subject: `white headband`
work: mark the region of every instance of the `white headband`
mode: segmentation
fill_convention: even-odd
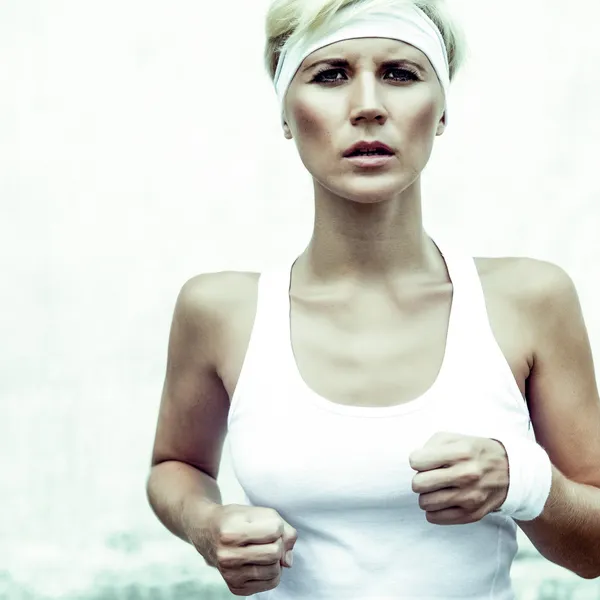
[[[317,50],[342,40],[361,38],[385,38],[398,40],[409,44],[423,52],[429,59],[443,88],[446,101],[446,124],[448,119],[447,110],[448,95],[450,83],[448,56],[444,40],[439,29],[423,11],[412,4],[402,4],[389,10],[374,10],[364,15],[357,16],[344,25],[339,22],[343,19],[343,10],[336,14],[327,26],[328,34],[316,32],[303,38],[290,47],[284,46],[279,61],[274,81],[283,119],[283,104],[286,93],[295,75],[305,58]]]

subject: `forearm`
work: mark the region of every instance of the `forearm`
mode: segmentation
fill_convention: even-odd
[[[551,492],[542,514],[532,521],[517,521],[519,526],[545,558],[587,579],[600,578],[600,488],[574,482],[568,479],[552,466],[553,475]]]
[[[175,535],[184,541],[193,544],[197,547],[200,540],[200,545],[212,508],[223,503],[217,481],[205,473],[185,463],[176,461],[166,461],[152,467],[147,483],[147,496],[151,507],[158,518],[165,527]]]

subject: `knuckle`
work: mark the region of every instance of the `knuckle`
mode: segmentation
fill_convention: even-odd
[[[472,457],[474,453],[474,449],[473,442],[469,440],[461,440],[460,445],[458,449],[464,460],[468,460]]]
[[[469,485],[475,483],[480,479],[480,475],[479,471],[475,468],[472,467],[466,470],[459,476],[459,480],[460,484],[464,486]]]
[[[279,584],[281,575],[281,570],[274,565],[267,567],[254,567],[248,571],[244,580],[253,586],[252,593],[266,591],[274,588]]]
[[[275,543],[275,549],[276,553],[280,556],[285,549],[285,544],[283,539],[282,538],[278,538],[278,539]]]
[[[421,484],[421,479],[419,475],[420,474],[418,474],[413,477],[411,487],[412,485],[412,491],[416,493],[420,493],[422,491]]]
[[[263,577],[270,580],[279,577],[281,573],[281,567],[278,561],[276,564],[270,565],[263,568]]]
[[[227,586],[232,593],[238,595],[242,595],[244,592],[244,584],[235,578],[228,576],[224,575],[223,578]]]
[[[463,499],[462,504],[463,508],[470,512],[476,509],[478,505],[477,504],[474,500],[474,499],[470,497]]]
[[[228,549],[218,548],[216,554],[217,564],[220,570],[227,570],[233,568],[237,563],[237,559],[234,554],[227,550]]]
[[[276,577],[271,580],[268,584],[267,590],[271,590],[275,588],[279,585],[281,577],[281,573],[278,573]]]
[[[465,524],[469,524],[474,523],[480,520],[480,517],[476,514],[469,514],[464,517],[463,522]]]
[[[244,587],[239,587],[235,585],[232,583],[226,582],[228,587],[232,594],[236,596],[246,596],[250,595],[250,592]]]
[[[438,524],[438,521],[434,514],[430,512],[427,512],[426,515],[426,519],[429,523],[434,524]]]
[[[479,508],[484,501],[484,496],[480,491],[475,491],[466,496],[463,502],[463,506],[471,511]]]
[[[229,573],[222,574],[224,580],[232,593],[239,595],[249,595],[254,592],[249,587],[251,577],[247,576],[247,572],[237,570]]]
[[[472,480],[477,480],[481,478],[482,474],[482,469],[481,465],[477,462],[471,461],[469,465],[464,467],[463,475],[465,475]]]
[[[276,542],[271,544],[265,545],[264,560],[265,564],[273,564],[279,561],[283,551],[283,542],[280,537]]]
[[[483,510],[477,510],[471,514],[472,521],[470,522],[477,522],[481,520],[487,513],[487,511]]]
[[[445,498],[446,503],[453,504],[451,505],[457,506],[461,505],[462,500],[464,497],[464,492],[459,488],[454,490],[450,490]]]
[[[239,536],[239,528],[236,523],[235,519],[229,518],[222,522],[220,527],[218,531],[218,538],[221,543],[225,544],[229,544],[234,543],[238,540]]]
[[[226,545],[230,544],[234,544],[237,540],[238,536],[237,532],[231,529],[222,529],[219,533],[218,539],[221,543]]]

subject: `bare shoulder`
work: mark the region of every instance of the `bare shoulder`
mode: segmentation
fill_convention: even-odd
[[[247,301],[249,293],[255,293],[259,274],[255,272],[235,271],[222,271],[216,272],[202,273],[192,277],[184,283],[180,292],[178,302],[181,306],[191,317],[195,315],[211,319],[226,316],[233,309],[239,308],[240,303]]]
[[[204,340],[204,344],[191,344],[200,352],[202,347],[210,355],[203,358],[222,382],[230,398],[234,392],[251,334],[256,314],[259,273],[242,271],[223,271],[199,274],[191,278],[183,285],[177,304],[181,305],[180,317],[197,335],[190,332],[190,337]]]
[[[529,377],[540,354],[540,349],[549,343],[560,343],[566,331],[572,330],[573,323],[582,321],[581,307],[572,279],[563,268],[551,262],[525,257],[512,257],[490,258],[475,258],[485,297],[489,320],[496,339],[512,367],[521,391],[525,393],[525,382]]]
[[[255,301],[259,273],[236,271],[222,271],[218,272],[201,273],[192,277],[184,283],[179,293],[175,309],[176,318],[188,332],[191,337],[195,333],[199,333],[209,344],[204,344],[204,349],[210,349],[217,360],[224,340],[227,336],[226,328],[232,319],[241,312],[245,312],[245,307]]]
[[[476,263],[483,285],[492,291],[514,301],[522,309],[535,311],[551,307],[557,308],[556,302],[572,302],[577,296],[573,281],[569,274],[560,266],[552,262],[526,257],[508,257],[492,258],[475,258]]]
[[[551,263],[525,257],[477,257],[475,262],[480,278],[485,298],[487,314],[494,336],[511,368],[522,395],[526,396],[526,384],[531,374],[540,343],[540,331],[545,328],[542,320],[553,312],[546,309],[549,304],[555,304],[555,298],[564,292],[565,281],[571,281],[561,268]]]

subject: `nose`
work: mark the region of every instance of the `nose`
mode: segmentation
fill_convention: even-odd
[[[375,122],[382,126],[387,121],[388,113],[382,100],[381,95],[381,91],[375,77],[366,73],[364,73],[354,80],[351,92],[351,111],[350,118],[353,125],[356,125],[362,122]]]

